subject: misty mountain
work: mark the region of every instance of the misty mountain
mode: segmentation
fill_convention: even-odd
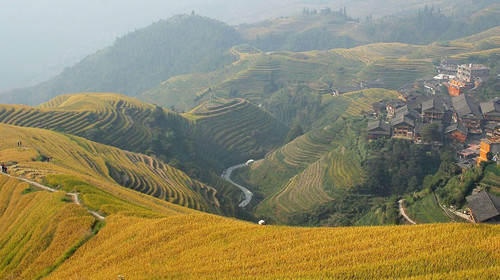
[[[222,22],[204,17],[183,15],[160,21],[148,27],[135,31],[117,39],[112,46],[87,57],[72,67],[66,68],[60,75],[34,87],[27,89],[12,90],[1,96],[3,103],[14,103],[37,104],[64,93],[89,92],[118,92],[128,95],[136,95],[175,75],[194,72],[207,72],[212,71],[223,65],[230,63],[235,59],[226,52],[231,47],[241,42],[241,36],[230,26]]]
[[[73,67],[66,68],[59,76],[31,88],[12,90],[0,94],[3,103],[20,103],[32,105],[41,103],[61,94],[80,92],[116,92],[132,96],[136,96],[155,87],[161,82],[178,75],[189,73],[207,73],[232,63],[236,59],[227,51],[233,46],[244,42],[257,47],[263,51],[302,51],[352,47],[375,42],[396,42],[416,44],[426,44],[430,42],[447,40],[463,37],[500,25],[499,4],[493,4],[486,9],[471,12],[465,16],[448,16],[438,8],[427,6],[410,15],[385,17],[380,19],[361,21],[350,16],[349,10],[342,9],[337,11],[329,8],[300,15],[233,27],[219,21],[204,17],[183,15],[160,21],[142,29],[137,30],[117,39],[112,46],[87,57]]]

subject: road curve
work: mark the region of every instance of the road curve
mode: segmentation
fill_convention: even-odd
[[[225,180],[229,182],[242,190],[244,194],[244,198],[239,205],[239,207],[244,207],[249,204],[252,198],[253,194],[251,191],[244,187],[232,181],[230,177],[233,170],[247,166],[247,163],[243,163],[230,167],[223,172],[222,177]]]
[[[417,223],[410,218],[405,212],[402,203],[403,205],[403,199],[400,199],[398,202],[399,207],[399,211],[400,213],[409,223],[414,225],[417,224]]]

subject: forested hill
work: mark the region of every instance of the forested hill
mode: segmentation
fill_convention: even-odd
[[[450,15],[446,15],[441,12],[441,9],[427,6],[416,13],[403,17],[390,16],[377,21],[369,22],[361,26],[361,31],[371,42],[398,42],[412,44],[428,44],[432,42],[450,40],[472,35],[496,26],[500,25],[500,4],[493,4],[484,9],[472,13],[465,16]]]
[[[200,16],[179,15],[169,19],[160,21],[142,29],[137,30],[116,40],[112,46],[87,57],[73,67],[67,68],[58,76],[48,81],[31,88],[15,90],[2,94],[2,103],[19,103],[32,105],[39,104],[61,94],[76,92],[118,92],[132,96],[137,95],[144,91],[169,78],[181,74],[195,72],[209,72],[233,61],[233,57],[227,53],[228,49],[241,41],[239,33],[229,26],[219,21]]]

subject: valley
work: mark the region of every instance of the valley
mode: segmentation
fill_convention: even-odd
[[[348,8],[311,10],[304,6],[303,14],[233,26],[192,13],[162,20],[117,39],[113,45],[87,57],[55,78],[35,86],[0,93],[0,270],[1,279],[281,279],[494,279],[500,272],[500,164],[500,39],[499,4],[463,1],[462,13],[449,14],[456,6],[435,7],[416,0],[412,5],[423,5],[417,11],[404,13],[398,1],[390,1],[402,13],[380,18],[354,19]]]

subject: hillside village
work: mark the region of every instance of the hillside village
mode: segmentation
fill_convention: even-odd
[[[457,62],[445,59],[438,68],[441,73],[431,79],[424,79],[398,89],[398,100],[385,100],[372,104],[373,109],[372,113],[378,119],[367,124],[367,135],[370,140],[385,137],[399,138],[411,140],[418,144],[428,144],[439,145],[450,144],[455,145],[458,150],[459,165],[464,168],[468,168],[475,164],[492,159],[497,160],[500,149],[500,98],[495,98],[486,102],[481,103],[475,100],[474,92],[488,79],[490,68],[480,64],[452,64]],[[439,93],[444,89],[448,94]]]

